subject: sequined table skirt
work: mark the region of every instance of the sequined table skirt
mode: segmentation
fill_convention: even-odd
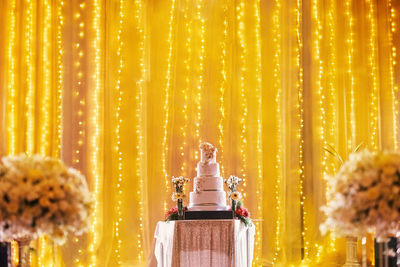
[[[154,265],[155,261],[158,267],[179,267],[177,266],[208,267],[212,266],[225,267],[231,266],[240,267],[250,267],[252,264],[254,244],[254,237],[255,231],[254,226],[248,228],[238,220],[197,220],[195,221],[180,221],[158,222],[155,232],[154,256],[156,261],[152,260]]]

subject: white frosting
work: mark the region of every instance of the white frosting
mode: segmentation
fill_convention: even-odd
[[[219,165],[218,163],[214,163],[204,164],[200,162],[199,162],[197,166],[197,176],[200,177],[206,176],[219,177],[220,175],[220,170]]]
[[[223,186],[223,179],[220,177],[198,177],[194,179],[194,183],[193,184],[194,191],[220,191]]]
[[[197,176],[194,180],[194,191],[189,194],[189,210],[227,210],[230,208],[226,204],[226,194],[223,190],[223,180],[220,176],[220,172],[219,165],[216,161],[216,155],[217,149],[209,143],[204,143],[200,145],[201,153],[201,159],[197,166]]]
[[[201,191],[197,193],[195,192],[190,192],[190,200],[189,207],[187,207],[191,210],[223,210],[228,208],[226,205],[226,193],[223,191]]]

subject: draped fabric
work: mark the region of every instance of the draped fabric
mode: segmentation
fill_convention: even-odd
[[[336,266],[344,261],[344,240],[320,236],[319,227],[324,218],[319,208],[325,203],[326,181],[340,165],[324,148],[332,147],[344,158],[360,144],[365,148],[397,150],[399,145],[399,74],[398,61],[400,2],[391,0],[234,0],[135,0],[10,0],[0,2],[0,154],[39,153],[59,157],[86,175],[95,200],[90,231],[87,235],[71,238],[67,245],[61,248],[53,247],[50,241],[43,238],[34,242],[33,265],[82,266],[145,266],[151,251],[154,229],[166,210],[174,205],[171,199],[171,175],[194,178],[200,142],[207,141],[217,145],[222,176],[226,178],[233,174],[244,178],[240,188],[244,196],[244,204],[250,211],[256,227],[254,266]],[[371,239],[367,239],[368,259],[372,258]],[[192,190],[190,183],[186,188],[186,195]]]

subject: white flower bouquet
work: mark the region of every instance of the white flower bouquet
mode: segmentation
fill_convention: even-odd
[[[22,155],[3,157],[0,166],[0,241],[5,241],[25,239],[35,239],[41,235],[47,235],[60,245],[64,243],[68,234],[80,235],[88,229],[88,221],[92,199],[85,178],[76,170],[65,166],[60,160],[38,155],[29,156]]]
[[[321,208],[325,213],[327,218],[320,228],[323,234],[330,230],[335,236],[361,236],[375,231],[375,236],[384,238],[397,232],[399,228],[400,216],[400,154],[392,152],[373,153],[366,150],[350,154],[349,158],[342,166],[336,176],[329,179],[329,185],[327,195],[327,204]]]
[[[181,177],[183,176],[175,177],[173,175],[172,180],[173,186],[175,187],[176,193],[183,193],[184,185],[189,182],[189,179],[187,178]]]

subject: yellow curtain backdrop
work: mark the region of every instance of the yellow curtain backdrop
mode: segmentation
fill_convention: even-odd
[[[151,253],[155,225],[172,205],[170,180],[172,175],[194,178],[196,164],[199,159],[198,144],[207,141],[217,145],[223,178],[233,174],[243,178],[244,205],[249,208],[256,227],[254,266],[337,266],[344,262],[344,240],[320,236],[319,225],[324,219],[319,207],[325,203],[326,179],[338,169],[338,163],[324,151],[323,147],[332,146],[345,158],[359,143],[373,150],[382,149],[399,150],[399,71],[398,64],[400,2],[391,0],[366,0],[360,1],[318,0],[134,0],[12,0],[0,2],[0,154],[39,153],[59,157],[86,175],[95,199],[90,232],[84,236],[71,238],[66,246],[58,248],[44,238],[34,242],[35,250],[32,254],[32,266],[145,266]],[[373,256],[372,242],[371,237],[367,241],[369,264]],[[190,183],[185,192],[192,190]]]

